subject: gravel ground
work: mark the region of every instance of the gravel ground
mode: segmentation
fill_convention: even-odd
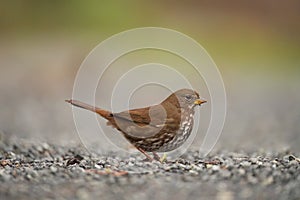
[[[138,153],[129,155],[112,152],[106,155],[100,155],[89,153],[80,147],[65,147],[43,143],[36,144],[25,142],[13,142],[1,141],[0,146],[0,199],[7,199],[110,199],[230,199],[300,199],[300,161],[297,154],[288,151],[271,153],[261,152],[244,153],[238,152],[216,152],[203,159],[198,156],[198,151],[189,151],[180,158],[175,160],[169,160],[164,163],[143,161],[144,157]]]

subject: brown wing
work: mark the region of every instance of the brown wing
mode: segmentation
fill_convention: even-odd
[[[146,107],[148,108],[143,108],[135,109],[127,111],[125,111],[118,113],[113,113],[113,117],[124,120],[128,121],[133,122],[141,126],[149,125],[150,124],[150,120],[149,111],[150,107]]]
[[[174,108],[168,109],[159,104],[154,106],[145,108],[135,109],[128,111],[113,114],[114,120],[111,124],[112,125],[126,134],[132,137],[142,138],[149,137],[153,136],[161,131],[167,125],[175,128],[176,124],[175,121],[178,116],[170,114],[165,110],[171,110]]]
[[[161,104],[153,106],[144,108],[140,108],[122,112],[118,113],[113,113],[113,117],[120,119],[129,121],[134,123],[140,126],[144,126],[148,125],[158,127],[162,126],[167,123],[172,123],[175,119],[179,119],[180,121],[180,112],[179,115],[176,115],[176,108],[170,104],[162,106]]]

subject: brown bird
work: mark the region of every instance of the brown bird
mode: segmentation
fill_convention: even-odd
[[[160,160],[160,159],[156,152],[166,152],[174,150],[183,144],[187,139],[191,133],[193,127],[194,109],[196,105],[200,105],[206,102],[206,100],[201,99],[196,91],[188,89],[181,89],[172,94],[159,104],[143,108],[141,108],[115,113],[74,100],[65,100],[75,106],[89,110],[93,112],[97,113],[108,121],[107,124],[119,130],[129,142],[133,145],[151,161],[154,159],[149,156],[147,152],[152,152],[155,160]]]

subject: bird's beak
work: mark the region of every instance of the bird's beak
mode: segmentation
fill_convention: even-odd
[[[195,105],[200,105],[207,102],[206,100],[202,99],[196,99],[194,102]]]

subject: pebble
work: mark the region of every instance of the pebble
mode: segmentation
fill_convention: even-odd
[[[15,153],[11,151],[6,153],[8,154],[7,155],[9,159],[14,160],[17,158]]]
[[[213,165],[212,168],[213,171],[219,171],[220,170],[220,166],[218,165]]]
[[[199,174],[198,171],[194,170],[189,170],[189,173],[193,175],[198,175]]]
[[[258,158],[256,158],[252,157],[251,159],[250,157],[250,162],[254,164],[256,164],[258,162]]]
[[[243,161],[239,164],[242,165],[240,166],[247,167],[251,166],[251,162],[247,161]]]
[[[298,166],[299,164],[299,162],[295,160],[291,160],[289,163],[289,166]]]
[[[274,178],[271,176],[269,176],[269,177],[265,179],[262,183],[262,184],[266,186],[272,184],[274,182]]]
[[[242,168],[238,169],[239,174],[243,176],[244,175],[246,174],[246,170]]]
[[[50,169],[52,173],[56,173],[58,170],[56,167],[52,166],[51,165]]]
[[[6,171],[2,169],[0,169],[0,180],[4,181],[5,182],[9,181],[11,178],[12,177],[8,174],[4,172]]]
[[[103,165],[96,164],[93,166],[97,169],[103,169]]]
[[[170,159],[165,163],[144,161],[143,155],[119,155],[115,152],[109,152],[99,155],[94,153],[90,154],[77,147],[72,148],[55,146],[47,143],[27,145],[16,143],[0,148],[0,193],[8,195],[6,199],[17,199],[18,191],[22,191],[22,195],[32,199],[42,196],[49,199],[93,199],[101,196],[105,199],[133,199],[132,195],[138,193],[148,197],[152,195],[153,199],[159,199],[162,192],[166,195],[160,199],[179,198],[187,199],[197,199],[200,193],[209,194],[215,199],[258,199],[262,196],[268,200],[275,196],[281,199],[295,199],[299,197],[300,177],[299,169],[300,165],[297,155],[290,152],[265,153],[261,151],[252,153],[226,152],[219,152],[200,159],[197,151],[189,151],[179,159],[175,160]],[[64,164],[71,159],[68,165]],[[267,192],[272,188],[272,193]]]

